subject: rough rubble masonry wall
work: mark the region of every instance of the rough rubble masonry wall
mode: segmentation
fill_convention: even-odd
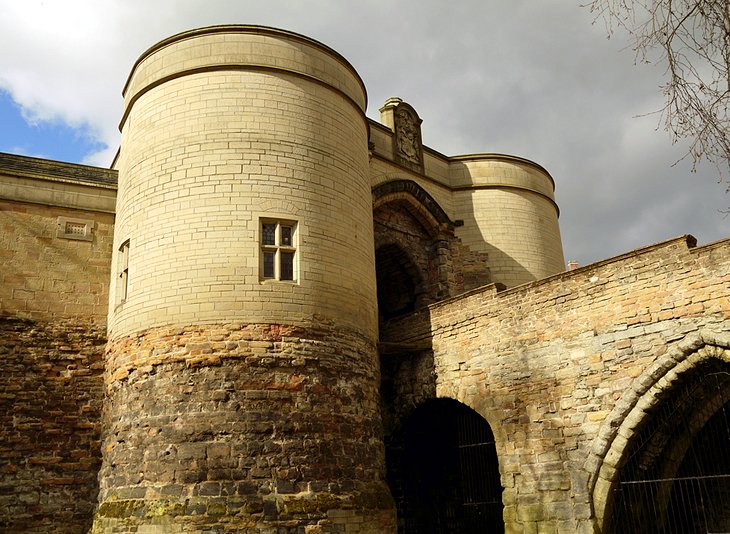
[[[100,420],[101,416],[103,357],[113,218],[111,214],[70,207],[51,207],[34,203],[7,200],[10,196],[35,200],[22,194],[24,178],[4,176],[0,183],[0,218],[0,463],[0,530],[4,532],[79,533],[89,529],[97,490],[97,473],[100,463]],[[67,219],[87,221],[91,228],[90,239],[67,239],[58,231]],[[52,196],[61,202],[74,187],[77,192],[85,186],[61,184]],[[38,161],[13,157],[13,164],[38,171]],[[48,163],[42,170],[66,172],[66,167]],[[39,196],[42,192],[42,186],[31,189]]]
[[[475,409],[486,418],[495,434],[503,487],[507,532],[593,532],[606,513],[604,506],[616,462],[621,458],[615,431],[642,394],[686,357],[689,351],[730,338],[730,241],[689,249],[686,238],[680,238],[498,294],[490,288],[430,307],[438,396],[452,397]],[[622,439],[630,439],[632,421]]]

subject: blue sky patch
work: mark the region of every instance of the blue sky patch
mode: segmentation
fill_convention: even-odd
[[[7,91],[0,90],[0,152],[31,156],[62,161],[80,163],[89,155],[105,148],[105,144],[95,141],[86,127],[76,128],[70,127],[60,121],[43,121],[36,124],[30,124],[24,119],[20,106],[15,102]]]

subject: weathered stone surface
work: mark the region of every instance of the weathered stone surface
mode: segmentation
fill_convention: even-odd
[[[279,525],[285,533],[331,520],[333,530],[322,528],[321,532],[339,532],[335,527],[382,515],[380,526],[392,521],[392,502],[384,480],[384,465],[377,388],[379,374],[374,346],[358,334],[322,325],[310,328],[259,324],[251,325],[210,325],[182,328],[156,329],[108,343],[106,385],[108,400],[104,414],[104,462],[100,471],[100,503],[93,532],[111,532],[153,523],[160,514],[184,530],[249,527],[257,532]],[[199,356],[200,346],[214,346],[203,360]],[[375,532],[372,520],[366,532]],[[338,517],[336,510],[348,512]]]
[[[726,343],[730,327],[730,248],[727,242],[691,249],[685,239],[677,239],[525,286],[496,294],[488,288],[435,305],[400,322],[404,342],[429,336],[433,344],[436,395],[454,398],[477,410],[489,421],[497,441],[505,503],[514,503],[505,509],[507,531],[529,531],[532,525],[562,533],[566,521],[575,521],[573,531],[591,531],[594,527],[594,507],[600,496],[593,491],[598,477],[597,465],[608,464],[603,476],[610,479],[616,474],[612,467],[623,461],[621,454],[637,426],[645,420],[646,414],[661,398],[640,395],[652,385],[679,370],[677,350],[686,355],[698,350],[712,358],[721,353],[711,343]],[[603,482],[599,494],[611,488]],[[626,434],[617,436],[618,425]]]
[[[97,473],[100,463],[100,434],[103,385],[103,355],[105,340],[103,332],[90,326],[67,322],[49,323],[0,317],[0,532],[83,533],[90,527],[92,513],[98,489]]]
[[[80,317],[103,328],[106,320],[113,226],[113,215],[77,209],[42,206],[30,203],[5,201],[0,197],[0,315],[48,321]],[[90,240],[82,241],[58,237],[59,221],[63,217],[81,218],[89,222]]]

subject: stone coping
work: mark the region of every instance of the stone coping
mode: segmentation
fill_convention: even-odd
[[[37,158],[0,153],[0,199],[15,202],[19,202],[114,214],[115,210],[117,183],[117,171],[83,165],[53,161]]]
[[[81,184],[112,189],[117,189],[117,170],[109,169],[73,163],[69,163],[46,159],[26,156],[4,153],[0,153],[0,175],[7,175],[19,177],[32,178]]]

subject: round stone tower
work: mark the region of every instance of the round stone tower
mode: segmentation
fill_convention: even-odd
[[[487,252],[492,281],[510,287],[544,278],[565,271],[565,264],[558,220],[559,210],[554,198],[555,183],[549,173],[538,164],[520,157],[498,154],[476,154],[449,158],[457,217],[465,222],[457,231],[457,235],[472,251]]]
[[[100,496],[92,532],[356,532],[377,534],[395,531],[394,507],[384,479],[384,457],[378,401],[377,315],[365,89],[353,67],[335,51],[301,35],[259,26],[219,26],[185,32],[158,43],[139,58],[125,87],[115,236],[114,275],[111,286]]]

